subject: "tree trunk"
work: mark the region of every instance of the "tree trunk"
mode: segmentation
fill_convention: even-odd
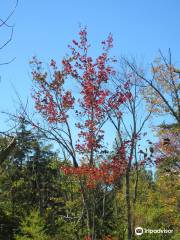
[[[126,197],[127,213],[128,229],[128,240],[131,240],[132,239],[132,235],[131,222],[132,222],[131,215],[131,210],[130,195],[130,173],[129,175],[130,171],[128,167],[126,174]]]

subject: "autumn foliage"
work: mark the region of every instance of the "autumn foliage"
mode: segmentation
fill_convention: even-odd
[[[78,131],[78,137],[75,146],[75,150],[79,155],[80,163],[81,155],[87,161],[80,166],[64,167],[60,168],[67,174],[73,174],[76,176],[87,176],[87,186],[91,188],[95,186],[97,182],[104,182],[109,184],[115,181],[125,170],[128,162],[125,155],[125,151],[127,143],[123,143],[115,155],[110,159],[104,159],[96,161],[104,151],[103,141],[104,139],[104,133],[103,126],[107,120],[109,115],[115,115],[119,120],[122,116],[121,105],[132,97],[130,91],[128,91],[128,83],[122,86],[111,90],[109,87],[111,83],[111,79],[115,73],[113,65],[117,60],[113,57],[109,57],[109,52],[113,46],[113,38],[111,33],[105,41],[102,41],[102,53],[94,60],[89,54],[89,50],[90,46],[87,39],[87,30],[84,28],[79,31],[79,41],[73,40],[71,45],[68,46],[70,50],[70,55],[64,58],[61,63],[62,67],[59,69],[55,60],[51,60],[49,65],[50,69],[50,74],[43,72],[42,62],[35,57],[31,62],[33,69],[32,73],[34,82],[36,86],[33,91],[33,97],[35,101],[35,106],[37,110],[49,124],[56,125],[60,124],[63,125],[68,123],[70,115],[74,114],[77,120],[75,124]],[[66,90],[66,85],[70,81],[78,85],[79,89],[79,93],[75,95],[70,89]],[[120,90],[123,87],[124,91]]]

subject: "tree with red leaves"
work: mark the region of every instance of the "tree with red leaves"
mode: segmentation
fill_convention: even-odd
[[[89,235],[93,240],[95,236],[95,213],[91,214],[90,206],[87,206],[86,201],[88,197],[82,179],[86,180],[86,186],[94,191],[98,184],[111,184],[115,182],[119,176],[123,174],[126,170],[128,162],[126,158],[126,149],[129,144],[127,141],[123,141],[113,156],[109,159],[104,143],[104,126],[107,121],[116,118],[119,123],[122,116],[121,107],[131,96],[130,90],[126,90],[128,86],[120,86],[110,89],[109,87],[111,83],[112,77],[115,73],[113,65],[116,61],[113,57],[109,57],[109,52],[113,45],[113,39],[111,33],[105,41],[102,41],[102,52],[97,58],[93,59],[89,54],[89,50],[90,46],[87,39],[87,30],[84,28],[79,31],[79,41],[73,40],[71,45],[69,45],[70,55],[65,57],[62,61],[62,66],[60,70],[55,60],[51,60],[49,67],[49,72],[43,70],[43,64],[35,57],[32,59],[31,64],[33,68],[32,73],[34,85],[32,94],[35,102],[35,108],[40,114],[46,125],[39,124],[29,120],[35,128],[36,127],[49,139],[56,141],[60,146],[66,159],[69,155],[73,162],[73,166],[69,167],[65,166],[60,169],[66,174],[73,174],[80,181],[81,189],[88,216],[93,215],[88,221]],[[92,200],[95,205],[95,194]],[[78,85],[78,94],[75,90]],[[68,88],[69,85],[74,86]]]
[[[48,128],[44,132],[59,143],[61,147],[63,147],[73,160],[74,167],[78,167],[77,153],[86,157],[87,163],[92,166],[96,165],[95,160],[102,152],[103,148],[104,132],[103,127],[112,112],[121,118],[120,106],[131,96],[126,93],[122,93],[118,88],[114,93],[108,89],[108,84],[111,80],[111,77],[115,72],[112,66],[111,66],[115,59],[109,57],[109,51],[113,45],[113,39],[111,33],[108,37],[107,40],[102,42],[103,48],[103,53],[94,60],[88,54],[89,46],[87,39],[87,31],[85,27],[79,32],[80,42],[72,40],[72,46],[68,45],[71,51],[71,55],[62,60],[62,69],[59,70],[55,61],[51,59],[50,67],[51,69],[50,74],[43,72],[42,63],[35,56],[31,62],[33,69],[32,73],[34,82],[33,97],[35,101],[35,106],[37,110],[48,124]],[[66,90],[65,88],[69,81],[74,81],[74,84],[77,84],[80,89],[79,94],[73,94],[71,89]],[[79,131],[76,143],[74,144],[72,137],[72,126],[69,125],[75,125]],[[69,119],[73,117],[81,120],[72,123]],[[35,126],[43,130],[43,129],[35,124]]]

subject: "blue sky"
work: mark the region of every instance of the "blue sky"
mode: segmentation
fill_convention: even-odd
[[[0,87],[0,110],[11,111],[18,105],[12,85],[23,99],[30,95],[31,83],[29,61],[33,55],[37,55],[41,59],[47,63],[52,57],[59,61],[67,51],[67,46],[72,40],[76,38],[79,30],[79,24],[87,25],[89,34],[89,38],[92,45],[93,56],[99,53],[99,43],[111,32],[114,37],[114,48],[112,52],[116,57],[123,55],[136,57],[147,65],[157,54],[159,47],[165,54],[170,46],[175,60],[180,67],[180,46],[179,48],[180,38],[179,26],[180,20],[180,0],[75,0],[32,0],[28,1],[19,0],[19,4],[15,13],[10,22],[15,24],[14,36],[12,41],[7,47],[0,51],[0,62],[6,61],[16,56],[16,60],[9,65],[0,66],[0,74],[1,78]],[[13,6],[16,0],[0,0],[0,17],[4,18]],[[8,34],[7,29],[0,29],[0,39],[1,43],[7,38]]]

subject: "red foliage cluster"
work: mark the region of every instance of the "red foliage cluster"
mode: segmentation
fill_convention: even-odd
[[[47,79],[47,72],[43,73],[42,70],[42,62],[38,61],[35,56],[31,62],[30,62],[33,66],[35,70],[33,70],[32,75],[37,87],[36,89],[33,89],[33,97],[35,101],[35,106],[37,110],[38,111],[46,118],[49,123],[55,123],[67,121],[66,120],[68,116],[67,113],[68,110],[73,108],[75,99],[72,95],[71,91],[65,91],[63,87],[65,75],[63,71],[61,71],[57,70],[56,62],[52,59],[50,65],[52,67],[53,73],[53,78],[51,82],[49,83]]]
[[[61,169],[65,174],[80,177],[86,177],[86,183],[88,188],[92,188],[92,189],[96,187],[96,184],[101,183],[111,184],[117,180],[119,176],[123,174],[125,171],[127,166],[126,153],[126,146],[127,142],[125,142],[119,149],[115,156],[113,156],[111,160],[108,160],[104,161],[97,167],[89,165],[83,165],[78,167],[78,168],[67,166],[62,166]]]
[[[64,66],[63,70],[68,74],[75,78],[80,82],[81,88],[81,97],[79,100],[81,111],[78,111],[78,115],[83,117],[84,121],[81,122],[79,137],[81,138],[76,146],[77,150],[82,153],[92,151],[96,151],[101,148],[100,142],[103,138],[103,131],[100,129],[106,115],[105,104],[110,92],[104,87],[108,80],[110,76],[114,71],[112,67],[108,64],[113,60],[108,57],[108,52],[112,46],[112,37],[110,34],[107,40],[103,42],[103,53],[94,61],[88,54],[89,45],[87,41],[87,33],[86,29],[82,29],[79,33],[80,41],[72,40],[73,46],[69,46],[72,55],[70,59],[65,60],[64,59],[62,63]]]
[[[92,238],[88,236],[86,236],[85,235],[84,240],[92,240]]]
[[[104,137],[104,134],[101,128],[107,116],[107,112],[112,111],[113,108],[117,115],[117,116],[121,117],[120,105],[124,103],[127,99],[131,97],[129,90],[123,94],[118,88],[115,93],[111,93],[109,89],[106,86],[112,75],[116,72],[110,64],[117,61],[113,58],[108,57],[108,52],[113,46],[113,38],[111,33],[106,40],[102,42],[103,48],[103,52],[93,61],[92,57],[88,56],[88,50],[90,46],[87,40],[87,32],[86,27],[79,32],[80,41],[72,40],[72,46],[68,45],[71,51],[71,57],[63,60],[62,62],[63,66],[63,71],[67,74],[76,79],[80,83],[81,89],[81,97],[78,102],[79,102],[79,108],[77,112],[78,116],[82,117],[81,123],[76,125],[80,130],[79,136],[79,140],[76,146],[77,151],[81,153],[96,152],[100,150],[102,146],[101,143]]]
[[[155,163],[158,165],[162,162],[169,157],[172,158],[178,158],[179,155],[180,157],[180,129],[178,128],[171,128],[173,129],[163,128],[165,129],[160,130],[160,140],[158,143],[154,144],[154,149],[156,153],[155,157],[156,157]]]

